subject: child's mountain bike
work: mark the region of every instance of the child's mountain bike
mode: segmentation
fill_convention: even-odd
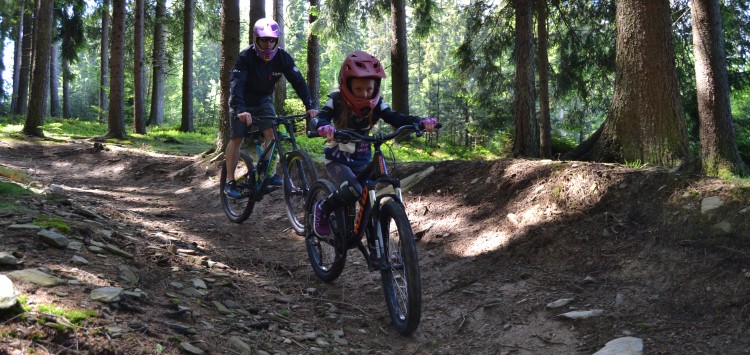
[[[396,178],[390,177],[381,145],[387,141],[414,133],[419,137],[424,131],[416,124],[400,127],[390,134],[367,136],[348,130],[335,130],[334,137],[335,142],[350,142],[365,141],[373,144],[373,159],[366,168],[357,178],[363,187],[363,194],[356,203],[337,208],[328,216],[332,235],[326,238],[318,237],[313,230],[313,214],[317,202],[327,198],[337,189],[330,181],[321,179],[312,184],[305,205],[305,239],[308,256],[315,274],[325,282],[332,282],[342,273],[349,249],[358,248],[363,255],[370,271],[380,271],[387,305],[393,324],[398,332],[405,335],[411,334],[419,326],[421,315],[421,288],[416,243],[402,200],[400,181]],[[363,242],[364,235],[369,243],[375,243],[376,258],[372,257],[370,249]],[[378,195],[377,191],[388,186],[392,187],[391,192]],[[309,137],[320,136],[315,132],[307,132]]]
[[[226,162],[223,163],[220,178],[220,194],[223,209],[229,220],[236,223],[241,223],[249,217],[253,210],[255,203],[259,201],[267,194],[279,188],[269,184],[278,155],[282,171],[284,198],[287,209],[287,213],[293,228],[297,234],[303,235],[304,229],[304,200],[310,186],[317,178],[316,169],[309,155],[298,148],[294,133],[294,121],[307,116],[303,114],[286,116],[253,117],[256,119],[273,119],[273,129],[275,137],[264,151],[262,147],[263,137],[261,130],[248,132],[247,137],[253,140],[260,160],[256,167],[253,163],[253,158],[245,151],[240,149],[240,155],[235,174],[238,189],[242,192],[242,197],[235,199],[227,196],[224,191],[227,175]],[[279,132],[279,126],[283,126],[286,132]]]

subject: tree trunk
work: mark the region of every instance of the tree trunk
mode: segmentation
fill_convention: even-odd
[[[155,125],[160,126],[163,122],[164,100],[164,88],[166,76],[165,60],[166,52],[166,30],[165,26],[166,16],[166,0],[157,0],[156,7],[156,14],[154,34],[154,40],[152,70],[153,75],[152,80],[152,95],[149,119],[147,125]]]
[[[221,19],[221,40],[220,83],[220,117],[217,137],[214,151],[222,153],[225,149],[229,140],[229,104],[230,90],[230,72],[237,59],[239,53],[240,33],[239,0],[222,0]]]
[[[29,108],[23,129],[23,133],[33,136],[44,137],[41,127],[44,123],[45,107],[47,96],[52,29],[54,0],[39,0],[38,11],[36,15],[36,27],[34,33],[35,55],[32,75]]]
[[[194,132],[193,117],[193,40],[194,18],[194,0],[184,0],[183,41],[183,72],[182,95],[182,115],[180,131],[185,132]]]
[[[70,101],[70,82],[72,75],[70,72],[69,61],[64,58],[62,62],[63,92],[63,118],[68,119],[72,117]]]
[[[100,87],[99,104],[100,108],[99,119],[102,120],[107,115],[108,105],[109,71],[109,58],[110,36],[110,0],[103,0],[102,11],[101,38],[101,53],[100,58],[101,62],[100,81]]]
[[[670,167],[679,165],[689,158],[687,134],[679,93],[671,28],[669,0],[616,0],[616,25],[618,29],[616,43],[616,69],[615,90],[608,115],[599,133],[589,138],[566,157],[575,159],[625,163],[629,162]]]
[[[19,115],[24,115],[27,113],[29,84],[32,61],[32,45],[34,26],[32,17],[30,12],[24,12],[23,21],[23,29],[22,52],[18,86],[18,92],[16,106],[13,113]]]
[[[24,11],[26,1],[21,1],[19,4],[19,8],[18,16],[19,20],[16,29],[16,33],[14,37],[15,41],[14,46],[15,52],[13,66],[13,78],[12,76],[13,84],[10,111],[13,114],[17,114],[16,110],[18,106],[20,74],[21,70],[21,64],[23,53],[24,22],[26,18]]]
[[[59,91],[59,44],[54,44],[51,48],[49,75],[50,80],[49,84],[50,98],[50,116],[55,117],[60,116],[60,103],[58,91]]]
[[[693,0],[691,6],[693,25],[692,29],[694,50],[697,97],[700,124],[701,160],[703,172],[710,176],[730,176],[734,174],[743,176],[748,174],[748,168],[741,159],[737,149],[730,103],[729,88],[723,39],[723,31],[719,5],[717,0]]]
[[[392,63],[391,72],[391,86],[392,94],[391,103],[394,111],[409,115],[409,89],[408,62],[406,32],[406,17],[405,0],[391,0],[392,35],[391,59]]]
[[[113,0],[112,29],[111,56],[110,65],[110,94],[108,124],[108,131],[105,137],[120,139],[126,138],[126,134],[124,120],[124,65],[125,43],[125,18],[126,0]]]
[[[284,108],[284,104],[286,100],[286,80],[282,75],[275,87],[274,103],[277,113],[282,115],[286,114]],[[283,10],[284,4],[284,0],[274,0],[274,19],[279,26],[279,31],[280,35],[276,46],[282,46],[284,43],[285,26],[284,19],[284,14]]]
[[[515,125],[515,132],[513,152],[513,157],[539,157],[539,142],[538,125],[535,110],[534,77],[533,10],[533,0],[515,0],[515,98],[514,103]]]
[[[133,80],[134,88],[134,132],[140,134],[146,134],[145,98],[144,79],[144,16],[145,12],[144,0],[135,0],[134,54],[134,76]]]
[[[316,105],[320,105],[320,46],[318,37],[311,32],[307,41],[307,83],[311,93],[313,101]],[[311,26],[317,19],[317,16],[311,11],[309,15],[309,22]],[[309,0],[310,8],[319,7],[319,0]]]
[[[253,42],[253,32],[254,24],[260,19],[266,17],[265,8],[265,0],[250,0],[249,17],[250,22],[249,23],[249,43],[252,44]]]
[[[537,54],[538,60],[539,92],[539,103],[540,111],[539,115],[540,123],[540,156],[544,158],[550,158],[552,155],[551,124],[549,94],[549,68],[547,40],[548,39],[547,20],[547,0],[536,0],[538,48]]]

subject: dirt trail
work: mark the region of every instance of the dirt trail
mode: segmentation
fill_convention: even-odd
[[[230,339],[238,336],[253,350],[274,353],[551,354],[591,354],[613,339],[629,335],[643,340],[646,353],[703,353],[746,354],[750,348],[748,333],[750,207],[750,185],[684,176],[655,169],[633,169],[616,165],[524,160],[396,165],[402,177],[434,165],[435,172],[404,195],[414,231],[422,238],[418,241],[424,302],[422,324],[412,337],[401,337],[390,326],[378,274],[368,272],[357,250],[351,251],[343,275],[331,285],[318,281],[310,268],[302,239],[294,234],[286,218],[280,191],[261,201],[248,221],[239,225],[228,222],[222,213],[217,192],[217,165],[189,157],[150,154],[110,145],[99,151],[89,142],[61,143],[4,141],[0,143],[0,166],[26,171],[40,188],[59,185],[71,205],[33,202],[30,210],[0,217],[0,234],[13,243],[25,237],[4,228],[35,213],[61,213],[82,206],[105,217],[94,222],[70,220],[84,241],[96,240],[103,230],[109,230],[133,259],[98,258],[84,249],[80,254],[93,262],[76,268],[99,277],[85,288],[67,285],[48,289],[20,283],[20,291],[73,307],[92,307],[107,315],[92,322],[88,329],[43,337],[44,342],[31,343],[32,329],[0,344],[11,349],[40,346],[57,353],[76,344],[83,352],[138,353],[180,353],[179,343],[186,341],[208,353],[240,353]],[[121,285],[117,269],[128,264],[138,275],[137,287],[149,295],[147,299],[114,307],[88,300],[89,291],[97,284]],[[46,267],[59,274],[72,273],[71,251],[50,249],[26,242],[23,267]],[[171,287],[172,282],[190,283],[195,277],[213,281],[202,297],[186,297]],[[558,315],[573,310],[604,310],[600,317],[569,321]],[[175,297],[194,315],[176,320],[166,316]],[[37,327],[47,335],[52,331],[32,323],[17,320],[1,323],[0,330]],[[244,310],[222,315],[214,303],[230,300]],[[704,213],[700,205],[708,197],[720,197],[722,205]],[[552,310],[545,305],[563,298],[575,299],[570,305]],[[115,325],[126,330],[114,338],[99,330]],[[195,329],[195,334],[185,334],[166,325],[177,323]],[[173,247],[194,250],[195,255],[172,254]],[[19,244],[5,243],[5,251],[17,250]],[[2,266],[4,273],[14,268]]]

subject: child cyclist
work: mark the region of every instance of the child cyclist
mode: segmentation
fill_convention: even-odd
[[[432,132],[438,122],[433,118],[422,118],[403,114],[393,111],[381,98],[381,80],[386,76],[381,64],[375,56],[363,51],[354,51],[345,57],[339,75],[339,90],[328,95],[328,100],[315,119],[309,121],[310,126],[329,142],[333,139],[335,129],[355,130],[362,134],[367,134],[381,118],[396,128],[420,122],[428,132]],[[331,232],[328,217],[335,208],[352,203],[361,195],[363,188],[356,177],[366,166],[372,158],[371,145],[366,142],[333,143],[324,149],[326,172],[340,188],[326,199],[316,204],[313,216],[313,228],[316,235],[327,238]],[[367,240],[371,257],[376,258],[374,251],[374,241]]]

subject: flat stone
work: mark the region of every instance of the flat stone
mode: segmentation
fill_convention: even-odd
[[[51,246],[58,248],[63,248],[67,247],[70,242],[68,238],[61,234],[51,230],[41,229],[37,234],[43,242]]]
[[[193,286],[198,289],[207,289],[207,285],[206,284],[202,279],[196,278],[192,280],[192,282]]]
[[[643,342],[641,339],[633,337],[622,337],[609,341],[604,345],[606,346],[592,355],[643,355]]]
[[[22,281],[31,283],[42,286],[53,286],[64,283],[66,282],[62,279],[54,276],[41,271],[37,269],[26,269],[22,270],[19,270],[7,273],[10,278]]]
[[[180,344],[180,348],[185,352],[189,354],[200,355],[206,353],[202,350],[194,346],[187,342],[183,342]]]
[[[73,257],[72,255],[71,261],[73,264],[88,265],[89,263],[89,261],[81,256],[75,255]]]
[[[19,260],[11,254],[6,252],[0,252],[0,265],[15,265],[19,264]]]
[[[724,202],[723,201],[720,197],[716,196],[712,196],[710,197],[704,198],[701,202],[701,213],[704,214],[709,212],[722,206]]]
[[[120,300],[120,297],[123,292],[123,289],[119,287],[104,287],[96,289],[91,292],[90,297],[92,300],[107,303],[116,302]]]
[[[217,301],[213,301],[212,303],[219,313],[225,315],[233,314],[233,312],[227,308],[221,303]]]
[[[104,249],[114,254],[128,258],[133,258],[132,254],[129,253],[122,250],[115,246],[110,244],[105,244]]]
[[[12,224],[6,228],[9,228],[7,229],[20,230],[40,230],[43,228],[37,225],[28,223],[23,223],[25,224]]]
[[[241,338],[237,336],[233,336],[229,338],[229,342],[234,349],[238,352],[243,355],[247,355],[252,354],[252,348]]]
[[[598,317],[604,313],[604,311],[599,309],[594,310],[578,311],[573,311],[561,314],[559,316],[564,318],[573,319],[586,319],[594,317]]]

